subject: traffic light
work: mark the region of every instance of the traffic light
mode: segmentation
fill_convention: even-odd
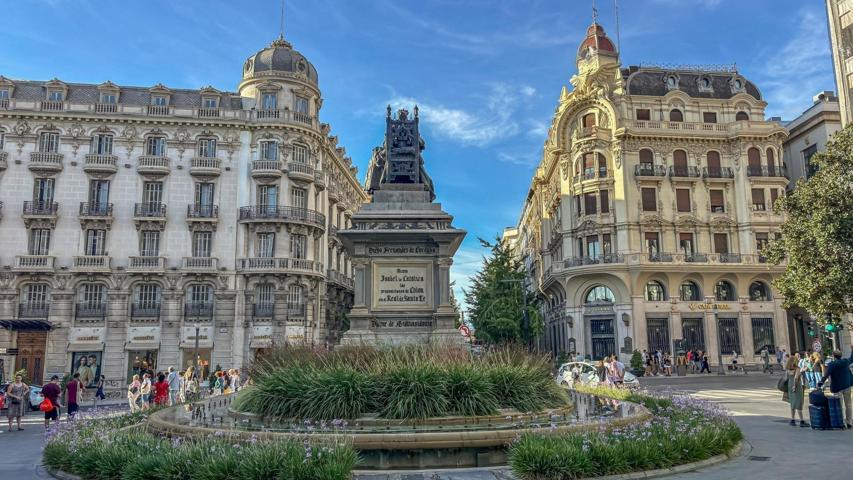
[[[833,323],[828,323],[825,327],[825,331],[828,333],[832,333],[836,331],[837,330],[837,326]]]

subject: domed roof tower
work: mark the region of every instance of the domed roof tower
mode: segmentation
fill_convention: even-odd
[[[244,64],[242,77],[243,83],[249,80],[276,76],[283,77],[288,77],[305,80],[316,86],[318,82],[318,76],[315,67],[300,53],[293,49],[292,45],[280,36],[267,47],[248,57]]]

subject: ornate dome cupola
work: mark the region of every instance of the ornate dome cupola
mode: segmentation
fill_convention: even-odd
[[[586,37],[579,47],[577,57],[580,60],[592,55],[603,55],[618,56],[617,50],[614,44],[607,36],[602,26],[595,22],[587,29]]]
[[[261,79],[271,77],[286,77],[305,80],[316,86],[318,82],[317,72],[313,65],[301,54],[292,48],[291,44],[281,36],[268,46],[249,57],[244,64],[242,78],[244,82],[254,79]]]

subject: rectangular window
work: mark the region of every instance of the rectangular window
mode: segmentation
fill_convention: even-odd
[[[49,229],[32,229],[30,232],[29,255],[48,255],[49,253],[51,230]]]
[[[79,298],[80,303],[86,307],[93,308],[99,307],[105,303],[106,296],[105,291],[105,286],[102,284],[84,284],[82,290],[80,291]]]
[[[32,306],[47,306],[49,298],[48,291],[48,284],[28,284],[26,292],[26,304]]]
[[[602,251],[604,255],[608,255],[612,253],[612,249],[611,236],[610,234],[603,234],[602,237]]]
[[[723,190],[709,190],[710,204],[710,208],[712,213],[725,213],[725,207]]]
[[[764,189],[758,188],[754,188],[751,190],[752,202],[752,209],[756,211],[762,211],[766,210],[765,200]]]
[[[641,188],[642,200],[642,207],[643,211],[657,211],[656,188]]]
[[[257,247],[256,256],[258,257],[271,258],[275,256],[275,233],[257,233]]]
[[[42,132],[39,137],[38,151],[46,153],[54,153],[58,152],[59,148],[59,134],[56,132]]]
[[[105,255],[106,249],[106,230],[100,229],[90,229],[86,231],[86,238],[85,255],[100,256]]]
[[[117,103],[117,99],[115,94],[110,94],[105,93],[101,95],[101,97],[100,104],[108,104],[113,105]]]
[[[301,286],[297,285],[291,285],[288,290],[288,305],[293,307],[301,305],[303,303],[302,294],[302,290]]]
[[[717,114],[714,112],[703,112],[703,122],[706,123],[717,123]]]
[[[298,259],[305,259],[307,255],[307,239],[305,235],[299,234],[290,234],[291,242],[291,258]]]
[[[255,304],[266,305],[274,303],[274,292],[273,285],[269,283],[262,283],[257,285],[256,290],[256,295]]]
[[[9,99],[9,90],[7,89],[0,89],[0,100]]]
[[[599,246],[599,239],[597,235],[595,236],[589,236],[586,238],[587,252],[587,256],[594,259],[599,257],[601,253]]]
[[[264,141],[260,143],[260,160],[267,160],[278,161],[277,142],[273,141]]]
[[[192,245],[192,257],[210,257],[212,250],[212,232],[206,232],[199,231],[193,232]]]
[[[682,321],[682,337],[684,340],[684,345],[687,350],[698,350],[703,351],[706,349],[704,341],[704,323],[702,318],[684,318]]]
[[[258,205],[268,207],[276,207],[278,204],[278,187],[274,185],[260,185],[258,188]]]
[[[301,97],[295,97],[295,104],[294,108],[297,113],[308,114],[309,112],[309,102],[307,98]]]
[[[760,254],[763,249],[768,245],[769,241],[769,233],[765,232],[756,232],[755,235],[756,243],[756,247],[759,253]]]
[[[158,308],[160,303],[160,290],[157,284],[142,284],[137,287],[135,294],[135,300],[142,309],[151,309]]]
[[[154,230],[145,230],[140,232],[140,256],[144,256],[148,257],[155,256],[159,256],[159,249],[160,231]]]
[[[646,251],[650,254],[656,254],[660,252],[659,233],[657,232],[646,232],[644,236],[645,238],[645,243]]]
[[[262,109],[267,110],[272,110],[276,109],[277,102],[275,93],[262,93]]]
[[[804,162],[805,169],[804,174],[807,179],[812,177],[816,172],[818,167],[813,162],[812,164],[811,159],[817,152],[817,145],[813,144],[801,152]]]
[[[195,205],[202,207],[211,207],[214,203],[214,189],[215,185],[213,183],[197,182],[195,185],[194,199]]]
[[[291,190],[291,202],[292,206],[300,208],[307,208],[307,193],[305,189],[293,187]]]
[[[650,120],[651,115],[650,110],[651,109],[637,109],[636,112],[636,119],[646,121]]]
[[[109,180],[90,180],[88,200],[90,204],[90,210],[94,209],[100,212],[103,205],[103,213],[108,213],[105,211],[109,200]]]
[[[575,195],[574,197],[576,209],[576,212],[577,216],[582,216],[583,212],[582,211],[582,205],[581,196],[579,195]]]
[[[209,138],[211,139],[200,139],[198,142],[198,156],[205,158],[212,158],[216,157],[216,139]]]
[[[774,188],[770,190],[771,198],[771,202],[770,206],[771,208],[775,206],[775,204],[779,197],[780,191],[781,190],[777,189]]]
[[[101,155],[111,155],[113,152],[113,136],[109,134],[97,134],[93,136],[91,148],[91,153]]]
[[[690,189],[682,189],[678,188],[680,189],[676,189],[676,194],[677,212],[691,212]]]
[[[694,233],[679,233],[679,248],[681,252],[685,255],[692,255],[695,253],[694,244]]]
[[[593,193],[584,193],[584,202],[585,214],[589,215],[597,213],[596,195]]]
[[[206,305],[212,303],[213,297],[212,288],[208,285],[198,284],[190,285],[189,294],[189,300],[192,305]]]
[[[2,131],[0,131],[0,151],[2,151],[4,147],[5,137],[5,133]]]
[[[775,344],[773,324],[773,318],[751,318],[752,323],[753,343],[754,354],[760,354],[761,350],[766,346],[771,354],[775,351]]]
[[[719,254],[729,254],[728,234],[724,233],[713,233],[714,247],[714,253]]]
[[[36,178],[34,182],[33,201],[37,203],[39,208],[45,208],[49,206],[53,203],[54,188],[55,180],[51,178]]]
[[[53,90],[48,92],[48,100],[51,101],[63,101],[63,92],[59,90]]]
[[[163,96],[156,96],[152,97],[152,105],[159,106],[166,106],[167,104],[167,98]]]
[[[148,137],[146,141],[146,155],[153,156],[166,156],[166,137]]]
[[[647,318],[647,334],[649,351],[654,352],[658,350],[662,352],[668,352],[671,350],[668,324],[668,320],[665,318]]]
[[[143,197],[142,199],[143,203],[151,205],[154,204],[158,205],[162,203],[163,183],[161,182],[144,182],[143,187]]]
[[[609,204],[609,190],[600,190],[600,207],[601,213],[610,213]]]
[[[213,109],[218,108],[218,103],[216,98],[207,97],[203,99],[203,108],[209,109]]]
[[[719,321],[721,352],[725,355],[730,355],[734,352],[742,355],[739,337],[738,318],[720,318]]]
[[[292,145],[293,160],[294,162],[306,164],[308,163],[308,150],[306,146],[300,145]]]

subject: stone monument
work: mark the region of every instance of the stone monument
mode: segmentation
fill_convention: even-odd
[[[386,134],[384,145],[375,149],[369,165],[365,185],[373,199],[352,216],[350,228],[337,232],[352,260],[355,279],[355,296],[353,306],[349,314],[350,330],[343,335],[341,343],[351,345],[370,345],[414,343],[460,343],[464,340],[453,324],[458,314],[451,305],[450,272],[452,258],[467,233],[452,226],[453,217],[442,210],[441,205],[436,202],[432,181],[425,171],[422,155],[425,145],[419,134],[418,108],[414,107],[414,115],[401,108],[394,117],[389,105],[386,118]]]

